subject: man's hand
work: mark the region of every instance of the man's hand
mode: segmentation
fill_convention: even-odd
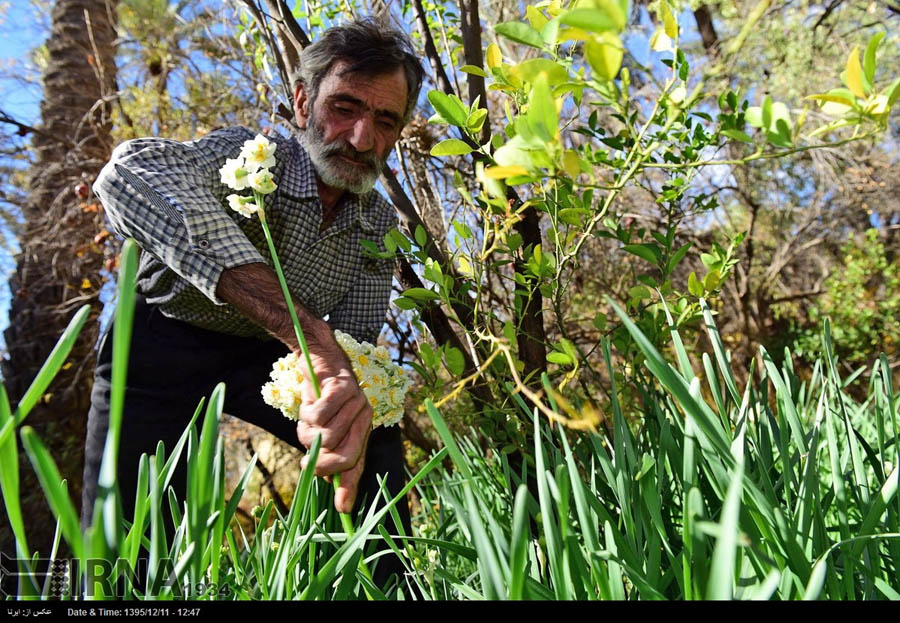
[[[352,371],[352,366],[326,323],[295,302],[296,310],[322,391],[321,397],[317,400],[311,381],[302,383],[303,403],[297,432],[299,441],[308,448],[318,434],[322,433],[322,444],[316,467],[316,475],[325,476],[341,473],[341,485],[335,495],[335,508],[340,512],[351,512],[364,465],[366,445],[371,428],[372,410]],[[302,355],[276,274],[268,265],[256,263],[223,270],[217,286],[217,295],[289,347],[300,357],[305,374],[305,359]]]
[[[317,435],[322,434],[321,448],[316,464],[316,476],[330,476],[336,473],[341,473],[341,483],[334,497],[335,508],[340,512],[348,513],[352,510],[365,461],[365,453],[373,415],[370,404],[359,386],[347,357],[335,342],[334,350],[326,349],[326,353],[310,351],[313,367],[321,383],[321,397],[316,399],[312,383],[305,381],[301,387],[303,404],[300,409],[300,420],[297,427],[298,440],[307,448],[311,446]],[[303,458],[302,467],[306,468],[309,456]]]

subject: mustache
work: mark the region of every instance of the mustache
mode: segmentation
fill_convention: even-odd
[[[338,156],[342,156],[363,164],[366,164],[377,171],[380,170],[381,163],[374,151],[362,152],[358,151],[351,144],[344,142],[327,145],[322,151],[322,155],[326,157]]]

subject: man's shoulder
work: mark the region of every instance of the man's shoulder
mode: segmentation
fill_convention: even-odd
[[[363,205],[363,209],[372,227],[378,232],[385,233],[398,225],[398,217],[396,209],[391,202],[376,189],[373,189],[361,198]]]

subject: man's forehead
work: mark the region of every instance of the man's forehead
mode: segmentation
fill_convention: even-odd
[[[336,61],[324,78],[320,87],[320,94],[329,95],[336,93],[342,93],[356,97],[367,95],[378,99],[378,108],[387,108],[402,115],[405,111],[408,88],[405,75],[402,69],[398,67],[393,71],[375,74],[371,74],[360,72],[351,72],[349,63],[345,61]],[[397,88],[400,84],[404,85],[402,89]]]

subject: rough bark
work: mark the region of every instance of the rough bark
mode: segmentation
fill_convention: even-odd
[[[105,257],[102,208],[91,200],[89,186],[111,152],[109,104],[115,91],[115,0],[58,0],[52,10],[52,28],[47,44],[49,61],[44,77],[44,99],[41,105],[40,132],[31,135],[36,162],[30,173],[28,201],[24,211],[25,226],[15,274],[9,279],[12,296],[9,327],[5,333],[10,357],[2,362],[3,377],[13,406],[24,393],[76,310],[85,303],[91,304],[94,319],[103,307],[99,299]],[[80,500],[84,439],[98,329],[96,322],[89,322],[76,344],[66,365],[27,420],[46,443],[68,482],[69,493],[77,505]],[[23,507],[31,550],[48,554],[55,524],[32,469],[20,452]],[[2,526],[2,548],[7,554],[15,551],[7,523]]]

